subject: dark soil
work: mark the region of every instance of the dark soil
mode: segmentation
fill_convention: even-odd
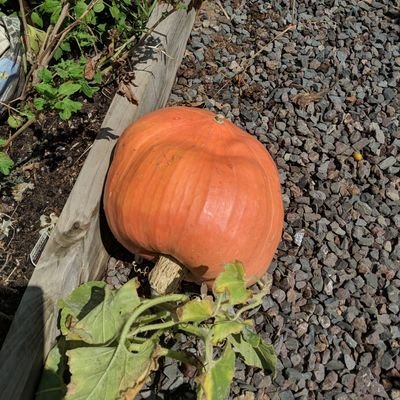
[[[114,87],[107,87],[95,95],[92,103],[85,100],[83,110],[67,122],[60,120],[56,114],[48,114],[13,142],[9,154],[16,164],[9,176],[0,178],[0,213],[11,217],[12,225],[8,235],[0,241],[0,346],[2,345],[18,305],[34,269],[29,256],[40,236],[40,216],[53,213],[59,216],[89,151],[91,145],[97,134],[115,91]],[[27,189],[20,200],[15,199],[13,192],[22,183],[33,184],[32,189]],[[8,128],[4,121],[0,127],[1,137],[8,135]]]

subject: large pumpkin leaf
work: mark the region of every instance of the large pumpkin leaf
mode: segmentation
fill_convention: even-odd
[[[221,321],[223,322],[218,322],[214,325],[213,330],[213,336],[212,343],[215,345],[223,341],[227,338],[232,334],[239,334],[247,326],[243,322],[233,321]]]
[[[149,340],[141,346],[141,350],[136,353],[130,353],[122,343],[117,347],[87,347],[79,348],[67,351],[71,375],[71,381],[67,388],[66,400],[103,400],[134,399],[136,395],[140,390],[151,372],[157,368],[158,349],[157,341]]]
[[[199,388],[198,395],[198,400],[225,400],[229,393],[229,389],[234,376],[235,364],[235,355],[230,345],[228,344],[225,349],[223,354],[218,360],[214,362],[210,369],[204,374],[199,377],[201,387]]]
[[[210,297],[205,297],[207,298],[201,299],[197,298],[186,303],[182,306],[177,309],[176,313],[178,317],[180,322],[199,322],[204,321],[208,319],[212,316],[215,309],[215,305],[213,301]]]
[[[73,335],[78,337],[89,344],[101,344],[106,343],[115,338],[119,332],[126,319],[126,314],[136,309],[141,302],[137,294],[137,281],[134,279],[127,282],[122,288],[117,291],[113,290],[107,285],[104,289],[104,300],[93,309],[83,318],[76,323],[74,327],[70,330]]]
[[[234,335],[230,336],[229,341],[232,343],[234,351],[239,354],[246,364],[249,366],[260,368],[269,371],[275,377],[277,358],[273,345],[267,343],[257,334],[247,329],[239,335]]]
[[[245,274],[243,266],[240,262],[237,262],[225,265],[225,271],[220,274],[216,279],[214,283],[213,291],[216,296],[224,293],[228,295],[229,303],[232,305],[238,304],[242,304],[248,301],[251,296],[251,291],[246,289],[246,285]]]
[[[67,390],[63,380],[63,376],[65,369],[66,362],[65,351],[65,340],[60,340],[54,348],[49,353],[45,364],[40,383],[36,395],[36,400],[60,400],[64,399]]]
[[[61,333],[65,336],[70,332],[70,328],[74,326],[77,322],[79,320],[83,318],[99,304],[103,301],[105,293],[104,288],[107,284],[105,282],[97,281],[92,281],[81,285],[77,288],[65,299],[59,301],[59,308],[61,309],[60,326]]]

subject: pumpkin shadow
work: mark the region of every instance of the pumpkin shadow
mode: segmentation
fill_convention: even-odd
[[[100,236],[104,247],[108,254],[118,260],[131,263],[135,260],[135,255],[125,248],[122,244],[118,242],[111,230],[108,223],[105,213],[104,208],[104,197],[105,185],[112,162],[114,156],[115,146],[111,152],[109,165],[105,176],[102,189],[100,202],[99,217],[99,224]],[[110,128],[103,128],[99,134],[100,137],[102,131],[104,131],[103,136],[98,138],[109,140],[110,138]],[[111,135],[115,136],[114,134]]]

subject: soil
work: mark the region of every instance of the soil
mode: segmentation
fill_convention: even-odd
[[[115,92],[113,85],[109,85],[95,95],[92,102],[81,99],[84,104],[83,110],[68,121],[61,121],[56,114],[49,113],[13,142],[9,152],[10,157],[14,160],[15,166],[9,176],[0,178],[0,222],[6,220],[11,222],[11,228],[6,236],[0,232],[0,348],[4,340],[14,315],[34,269],[29,255],[40,237],[40,216],[48,216],[52,213],[59,216],[88,153],[91,145],[97,134]],[[7,137],[9,128],[3,120],[0,126],[1,137]],[[29,184],[28,189],[21,193],[21,188]]]

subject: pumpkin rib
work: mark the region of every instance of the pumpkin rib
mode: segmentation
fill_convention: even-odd
[[[274,233],[274,229],[272,229],[273,225],[273,221],[275,221],[276,215],[278,211],[282,214],[282,226],[278,237],[278,233],[276,230],[277,239],[274,235],[269,241],[264,241],[264,245],[260,253],[264,252],[266,247],[272,244],[275,246],[275,242],[279,240],[280,235],[283,228],[283,204],[280,205],[279,210],[273,207],[271,209],[271,213],[268,220],[270,224],[269,223],[268,230],[268,234]],[[258,154],[256,154],[253,148],[246,143],[250,151],[253,154],[259,165],[265,172],[264,179],[267,183],[271,176],[273,181],[273,174],[270,174],[269,171],[266,171],[264,164],[260,162]],[[273,198],[273,196],[271,184],[266,184],[266,187],[268,191],[269,198]],[[273,162],[272,158],[268,152],[265,152],[266,156],[271,159],[271,163],[272,167],[276,169],[276,175],[279,176],[279,173]],[[278,180],[278,188],[280,191],[280,185]],[[260,143],[264,151],[265,147]]]

